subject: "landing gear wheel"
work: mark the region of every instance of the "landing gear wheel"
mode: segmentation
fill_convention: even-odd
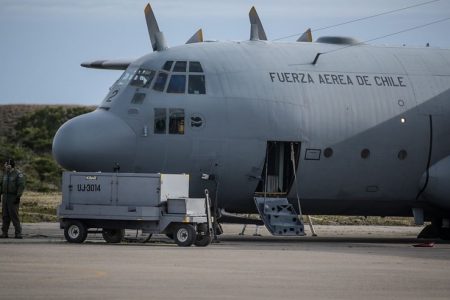
[[[192,225],[188,224],[183,224],[178,226],[177,226],[174,232],[174,238],[175,242],[178,246],[187,247],[192,245],[196,239],[197,235],[195,229]]]
[[[212,239],[210,235],[197,235],[197,237],[194,243],[195,246],[201,247],[205,247],[211,244]]]
[[[444,228],[440,227],[438,232],[439,236],[442,240],[448,240],[446,241],[450,240],[450,228]]]
[[[205,247],[209,245],[211,243],[212,239],[212,238],[208,230],[208,224],[206,223],[202,223],[197,225],[197,235],[194,245],[200,247]]]
[[[436,229],[438,237],[443,240],[450,240],[450,228],[446,227],[441,227],[443,226],[443,222],[442,218],[435,218],[432,222],[432,226]]]
[[[120,243],[122,240],[125,234],[125,230],[123,229],[103,229],[102,234],[104,240],[108,243]]]
[[[82,222],[75,220],[71,221],[67,221],[66,226],[64,228],[64,235],[67,242],[72,243],[82,243],[86,240],[87,236],[87,228]]]

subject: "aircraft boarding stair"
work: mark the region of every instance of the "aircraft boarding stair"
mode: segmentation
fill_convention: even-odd
[[[271,234],[277,236],[304,236],[304,225],[302,221],[298,216],[292,204],[288,202],[287,198],[273,198],[255,197],[255,203],[259,213],[266,227]]]

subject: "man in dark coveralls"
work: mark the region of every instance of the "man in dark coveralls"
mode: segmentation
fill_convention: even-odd
[[[21,197],[25,187],[25,177],[20,171],[15,168],[15,161],[12,159],[7,159],[4,164],[4,172],[1,177],[0,188],[0,194],[2,202],[2,234],[0,238],[8,238],[8,231],[11,220],[15,228],[15,238],[20,239],[22,238],[22,232],[19,217],[19,206]]]

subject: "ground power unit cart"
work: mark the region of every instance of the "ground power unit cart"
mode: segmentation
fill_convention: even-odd
[[[66,239],[69,243],[83,243],[87,237],[88,233],[101,231],[104,240],[109,243],[120,243],[124,237],[125,229],[136,229],[148,234],[165,234],[173,239],[180,246],[208,246],[211,241],[211,225],[209,196],[205,190],[205,198],[189,198],[189,174],[166,174],[75,172],[64,172],[62,183],[62,202],[58,209],[58,217]],[[89,231],[93,228],[97,231]]]

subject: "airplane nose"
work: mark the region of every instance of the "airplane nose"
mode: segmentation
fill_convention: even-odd
[[[117,162],[122,171],[131,171],[135,156],[136,148],[136,134],[126,123],[116,116],[107,111],[96,110],[96,111],[73,118],[62,125],[58,130],[53,140],[53,156],[58,163],[67,170],[84,171],[97,171],[112,172]]]

